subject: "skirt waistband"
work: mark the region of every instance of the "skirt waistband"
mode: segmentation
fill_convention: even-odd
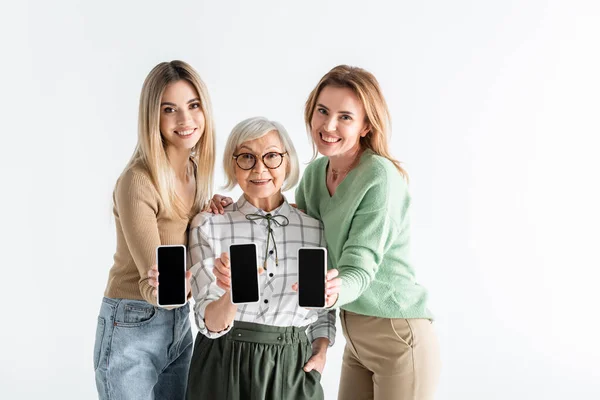
[[[235,321],[232,329],[227,335],[228,340],[246,342],[270,344],[280,344],[280,345],[296,343],[308,343],[306,332],[307,327],[283,327],[253,323],[241,321]]]

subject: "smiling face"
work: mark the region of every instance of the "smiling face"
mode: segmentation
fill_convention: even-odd
[[[199,96],[193,85],[186,80],[180,80],[171,84],[166,87],[161,99],[160,122],[160,131],[167,145],[179,149],[191,150],[199,141],[204,131],[205,123],[205,118],[202,110]]]
[[[344,87],[326,86],[320,91],[311,119],[311,135],[319,153],[328,157],[336,157],[355,153],[360,147],[360,137],[364,137],[369,131],[369,127],[365,120],[365,110],[359,98],[350,88]]]
[[[234,158],[233,160],[235,171],[235,175],[237,182],[244,193],[247,200],[257,207],[266,211],[270,211],[280,205],[282,200],[281,188],[285,180],[288,166],[288,159],[287,154],[283,156],[282,164],[277,168],[270,169],[265,166],[263,162],[263,156],[265,156],[265,161],[269,164],[268,157],[279,157],[274,153],[286,153],[281,141],[279,135],[276,131],[271,131],[260,138],[242,143],[236,150],[235,155],[245,154],[244,153],[253,155],[256,159],[256,163],[251,169],[247,170],[241,169]],[[247,161],[248,156],[240,156],[239,161],[240,165],[244,165]]]

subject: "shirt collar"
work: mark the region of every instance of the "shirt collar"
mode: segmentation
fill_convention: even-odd
[[[240,212],[245,215],[252,214],[258,214],[263,215],[270,214],[274,216],[276,215],[280,215],[284,216],[288,219],[291,212],[291,207],[284,195],[283,198],[284,200],[281,206],[272,211],[268,213],[256,207],[249,202],[242,194],[236,203],[237,209]],[[255,223],[259,225],[265,225],[267,224],[266,220],[261,218],[253,221]]]

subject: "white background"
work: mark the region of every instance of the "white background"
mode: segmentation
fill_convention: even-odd
[[[3,2],[0,14],[1,60],[1,257],[0,399],[91,399],[96,397],[92,360],[97,315],[115,248],[115,230],[111,212],[111,189],[135,146],[138,97],[144,77],[158,61],[185,59],[200,72],[212,95],[218,132],[217,185],[223,184],[220,163],[225,140],[235,122],[260,114],[284,123],[305,163],[311,154],[302,119],[304,101],[321,76],[338,63],[363,66],[380,80],[393,116],[393,154],[404,162],[411,178],[413,261],[420,282],[429,288],[442,348],[443,368],[437,399],[600,399],[600,356],[598,311],[600,192],[598,188],[600,129],[600,3],[596,1],[383,1],[222,2],[197,0],[188,2],[148,1],[57,1]],[[323,381],[328,399],[335,399],[344,342],[340,329],[337,344],[330,351]]]

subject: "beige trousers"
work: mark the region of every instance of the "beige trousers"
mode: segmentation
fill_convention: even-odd
[[[340,316],[346,343],[344,352],[338,400],[433,400],[440,373],[440,356],[438,339],[431,321],[427,319],[392,319],[366,316],[342,310]]]

